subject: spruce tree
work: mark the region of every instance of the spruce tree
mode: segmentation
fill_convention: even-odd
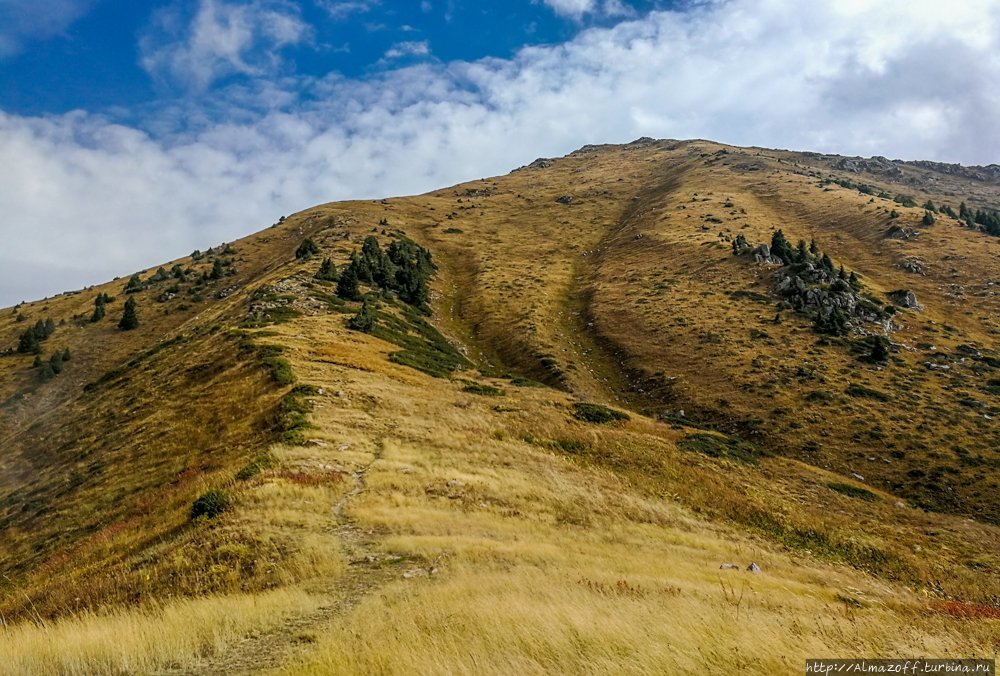
[[[834,266],[832,260],[828,255],[829,254],[824,253],[821,260],[821,266],[830,273],[834,272]]]
[[[922,224],[929,226],[935,224],[935,218],[932,212],[928,210],[929,211],[925,211],[924,217],[922,219]]]
[[[140,276],[135,273],[129,280],[124,289],[124,293],[129,294],[143,290],[144,286]]]
[[[374,308],[374,303],[366,299],[356,315],[351,318],[348,322],[348,327],[354,330],[365,332],[370,332],[375,324],[376,318]]]
[[[100,303],[95,306],[94,311],[92,315],[90,320],[92,323],[96,323],[105,317],[106,313],[105,307],[104,303]]]
[[[817,244],[814,238],[810,240],[809,251],[813,256],[818,256],[820,252]]]
[[[356,264],[353,260],[340,275],[337,286],[336,293],[337,296],[346,300],[355,301],[361,300],[361,294],[359,288],[359,278]]]
[[[122,316],[118,324],[118,328],[124,331],[135,329],[139,326],[139,322],[136,310],[136,303],[134,298],[130,297],[125,304]]]
[[[784,235],[782,230],[778,229],[773,235],[770,250],[772,255],[781,258],[783,262],[788,263],[792,262],[793,250]]]
[[[320,253],[320,249],[312,239],[306,238],[298,247],[295,253],[295,257],[298,259],[305,259],[310,257],[313,255]]]
[[[213,262],[213,265],[208,279],[215,280],[221,279],[224,273],[224,269],[222,263],[220,259],[216,258]]]
[[[335,266],[330,258],[325,258],[317,272],[315,273],[314,278],[318,280],[331,281],[338,281],[338,274]]]
[[[858,292],[861,288],[861,284],[858,276],[853,270],[849,275],[848,282],[852,289]]]

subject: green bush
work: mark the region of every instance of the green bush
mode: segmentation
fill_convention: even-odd
[[[630,419],[629,415],[623,412],[615,410],[599,404],[585,403],[577,403],[573,405],[573,416],[579,420],[599,424],[606,424],[619,421],[626,421]]]
[[[737,438],[717,434],[697,433],[688,436],[678,442],[678,447],[682,449],[703,454],[711,457],[732,459],[749,464],[756,464],[762,453],[756,446]]]
[[[264,470],[274,466],[275,460],[273,456],[269,453],[262,453],[241,469],[237,473],[235,478],[240,481],[247,481]]]
[[[834,482],[826,485],[831,489],[844,495],[871,502],[877,501],[878,498],[876,494],[864,488],[844,483]]]
[[[468,382],[461,391],[468,393],[486,396],[504,396],[505,393],[503,389],[491,385],[472,382]]]
[[[191,510],[191,518],[196,519],[200,517],[210,518],[215,518],[225,511],[230,507],[230,499],[228,493],[221,489],[212,489],[201,495],[193,504]]]

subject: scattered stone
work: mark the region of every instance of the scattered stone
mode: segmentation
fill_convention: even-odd
[[[720,569],[729,570],[739,570],[740,566],[738,564],[728,563],[720,565]]]
[[[457,480],[450,480],[447,482],[447,486],[452,488],[459,487],[464,487],[465,483],[461,481]]]
[[[889,292],[885,295],[896,305],[908,309],[921,309],[914,292],[907,289],[900,289],[898,290]]]
[[[752,562],[747,566],[746,570],[754,574],[761,574],[761,568],[757,564]]]
[[[858,481],[865,481],[864,477],[861,475],[857,473],[852,473],[851,476]]]
[[[950,365],[944,364],[938,364],[933,362],[924,362],[924,366],[930,370],[937,371],[950,371]]]
[[[554,200],[558,203],[567,205],[573,203],[573,197],[568,195],[563,195]]]
[[[341,452],[345,451],[350,448],[350,444],[346,443],[343,443],[339,445],[337,451]]]
[[[308,445],[323,447],[328,446],[327,442],[317,439],[309,439],[307,442]]]

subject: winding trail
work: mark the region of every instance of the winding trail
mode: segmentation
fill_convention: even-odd
[[[366,478],[369,471],[384,455],[384,438],[379,438],[376,443],[376,451],[370,462],[351,472],[354,487],[332,506],[331,513],[335,522],[332,528],[341,542],[348,565],[342,577],[305,582],[311,589],[319,589],[318,593],[327,597],[326,602],[315,611],[291,617],[279,626],[268,631],[249,635],[228,644],[223,651],[206,656],[190,664],[177,666],[157,673],[175,675],[207,676],[221,674],[247,674],[278,669],[299,654],[304,654],[314,639],[312,633],[348,611],[366,597],[399,575],[399,569],[386,564],[385,555],[377,548],[378,538],[374,532],[360,527],[345,514],[351,501],[366,490]]]

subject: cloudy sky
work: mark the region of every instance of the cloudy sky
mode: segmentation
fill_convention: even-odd
[[[736,144],[979,164],[1000,163],[1000,0],[539,0],[298,0],[0,0],[0,307],[99,282],[265,228],[278,217],[326,201],[417,193],[457,182],[502,173],[541,156],[559,156],[587,143],[625,142],[641,136],[711,139]]]

